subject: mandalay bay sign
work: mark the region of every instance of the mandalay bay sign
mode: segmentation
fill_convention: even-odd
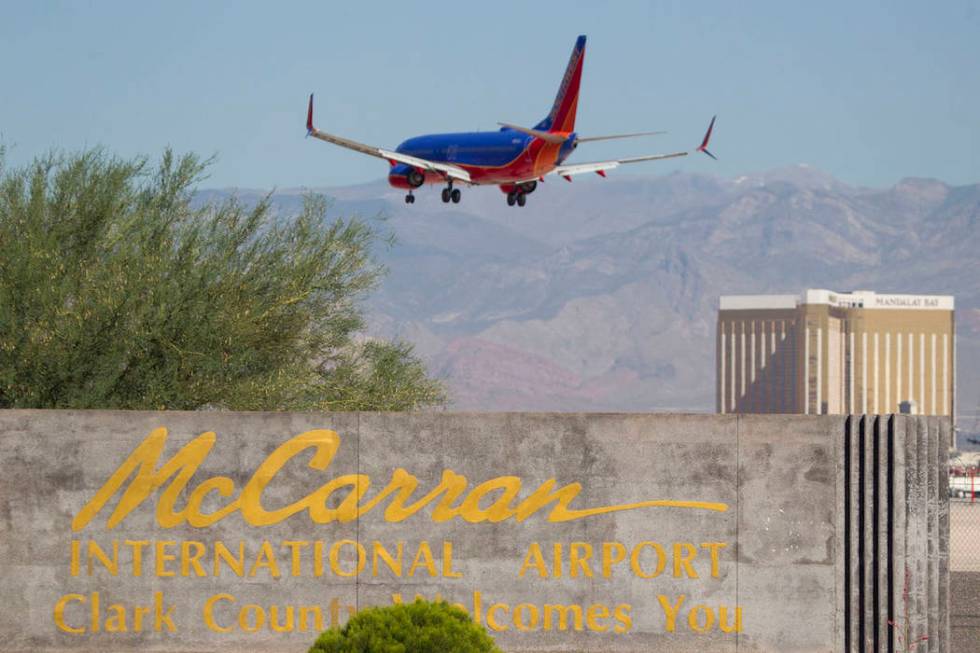
[[[3,544],[0,566],[11,607],[0,618],[0,650],[304,650],[321,630],[342,624],[361,608],[426,598],[458,604],[508,651],[736,650],[740,639],[766,651],[767,642],[788,643],[778,625],[805,617],[818,625],[834,627],[833,578],[834,557],[832,460],[825,422],[810,420],[786,455],[809,453],[809,495],[780,498],[779,483],[746,472],[744,457],[767,451],[786,425],[761,427],[759,449],[741,447],[734,418],[707,416],[470,414],[268,414],[9,411],[0,417],[4,470],[12,470],[2,488]],[[772,593],[774,575],[782,575],[784,588]]]

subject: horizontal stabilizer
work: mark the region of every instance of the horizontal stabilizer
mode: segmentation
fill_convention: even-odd
[[[497,123],[502,127],[530,135],[550,143],[554,143],[558,144],[563,143],[568,139],[569,136],[540,130],[527,128],[507,123]]]

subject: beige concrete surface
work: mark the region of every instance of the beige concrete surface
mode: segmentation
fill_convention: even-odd
[[[750,416],[603,414],[336,414],[37,411],[0,411],[0,498],[0,651],[303,652],[315,638],[318,615],[324,628],[365,606],[436,596],[461,604],[509,652],[799,653],[839,649],[846,605],[843,568],[844,418],[837,416]],[[922,521],[920,537],[904,550],[925,560],[926,511],[911,511],[896,528]],[[852,497],[883,502],[870,463]],[[912,478],[909,492],[935,503],[930,484]],[[918,468],[936,478],[938,467],[923,452]],[[886,550],[867,539],[861,563]],[[943,543],[937,538],[930,548],[936,570]],[[928,510],[930,522],[940,523],[937,510]],[[942,612],[930,603],[918,611]]]

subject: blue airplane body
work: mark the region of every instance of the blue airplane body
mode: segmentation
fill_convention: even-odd
[[[505,123],[499,131],[435,134],[410,137],[392,151],[367,145],[318,130],[313,125],[313,95],[310,96],[307,120],[307,133],[324,141],[388,160],[391,166],[388,177],[391,186],[407,190],[406,203],[414,202],[413,190],[425,184],[444,183],[441,199],[445,202],[459,202],[461,193],[454,183],[473,185],[496,184],[507,196],[508,205],[525,206],[526,198],[547,175],[558,175],[570,181],[573,175],[594,172],[604,177],[606,172],[623,164],[685,156],[688,151],[567,165],[566,160],[582,142],[658,134],[663,132],[648,132],[589,137],[581,137],[574,130],[584,57],[586,37],[581,35],[577,40],[550,113],[531,129]],[[714,117],[698,150],[713,157],[706,149],[715,121]]]

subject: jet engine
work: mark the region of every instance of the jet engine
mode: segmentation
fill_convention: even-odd
[[[389,184],[393,187],[397,188],[410,189],[418,188],[424,184],[425,180],[425,175],[414,167],[403,163],[393,165],[389,172]]]

